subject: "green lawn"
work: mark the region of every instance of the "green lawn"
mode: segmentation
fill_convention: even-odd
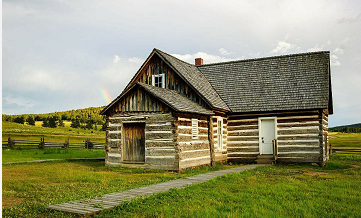
[[[330,132],[329,135],[329,142],[332,146],[333,147],[361,147],[361,133],[348,133],[334,132]]]
[[[75,217],[70,214],[47,210],[44,208],[48,205],[67,202],[73,200],[84,198],[94,197],[109,193],[116,192],[166,181],[192,175],[231,167],[218,165],[214,167],[203,167],[179,173],[165,171],[106,167],[102,161],[62,161],[64,162],[41,163],[10,165],[3,165],[2,170],[2,187],[3,217]]]
[[[90,158],[105,157],[105,150],[101,150],[79,149],[65,149],[67,150],[59,149],[48,149],[40,150],[36,149],[22,150],[15,149],[13,150],[7,149],[2,151],[2,159],[3,163],[8,162],[30,161],[33,160],[56,159],[60,159],[83,158]]]
[[[361,155],[333,155],[327,166],[323,168],[309,165],[281,165],[261,167],[255,170],[223,176],[202,184],[191,186],[181,190],[174,189],[165,193],[145,198],[134,200],[110,210],[104,211],[94,217],[361,217]]]
[[[45,127],[38,126],[34,126],[23,124],[18,124],[16,123],[3,121],[2,126],[2,140],[5,141],[10,137],[14,139],[35,140],[40,140],[41,137],[45,137],[45,141],[58,142],[64,142],[68,137],[70,142],[82,142],[84,139],[89,138],[95,142],[105,142],[105,131],[93,130],[85,130],[76,128],[66,127],[49,128]]]

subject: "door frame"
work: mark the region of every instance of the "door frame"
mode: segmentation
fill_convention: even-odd
[[[259,152],[261,156],[263,153],[263,147],[261,146],[262,142],[261,138],[262,133],[261,122],[263,120],[273,120],[274,122],[274,127],[275,133],[274,131],[275,137],[276,140],[277,138],[277,117],[259,117],[258,119],[258,123],[259,139]]]
[[[137,120],[133,121],[123,121],[121,127],[121,163],[126,164],[131,162],[127,162],[129,161],[124,162],[124,151],[125,137],[124,139],[125,133],[124,128],[124,124],[144,124],[144,148],[146,151],[146,136],[145,132],[146,122],[141,120]],[[134,162],[132,163],[143,164],[145,163],[145,161],[143,162]]]

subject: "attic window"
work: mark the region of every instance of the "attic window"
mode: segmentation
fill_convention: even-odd
[[[192,119],[192,139],[198,139],[198,119]]]
[[[152,85],[158,87],[165,88],[165,74],[159,74],[155,75],[152,75]]]

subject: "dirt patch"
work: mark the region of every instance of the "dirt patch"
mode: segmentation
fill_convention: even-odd
[[[7,197],[3,197],[2,200],[2,208],[5,208],[10,207],[21,203],[26,199],[22,198],[15,198]]]
[[[304,174],[312,176],[321,175],[326,175],[329,173],[321,172],[309,172],[311,171],[307,172]]]
[[[350,165],[354,168],[360,168],[360,166],[358,165]]]

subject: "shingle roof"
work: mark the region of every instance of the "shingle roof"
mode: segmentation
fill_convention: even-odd
[[[213,112],[204,108],[185,97],[180,94],[176,91],[153,86],[144,83],[136,82],[136,84],[142,87],[148,92],[155,97],[159,99],[172,108],[176,111],[180,112],[195,113],[199,114],[210,115],[214,114]]]
[[[268,111],[287,110],[324,108],[328,108],[329,104],[332,100],[330,85],[329,52],[318,52],[279,56],[274,57],[254,59],[202,65],[197,67],[208,80],[219,95],[233,112],[245,112]]]
[[[200,95],[204,97],[212,107],[229,111],[228,107],[215,90],[204,75],[200,72],[196,66],[183,61],[176,58],[164,52],[157,49],[153,50],[162,57],[173,66],[184,79],[200,93]]]

